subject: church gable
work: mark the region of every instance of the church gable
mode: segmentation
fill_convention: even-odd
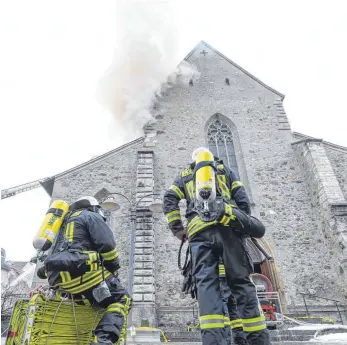
[[[235,86],[238,91],[241,91],[249,87],[242,85],[240,76],[246,77],[244,81],[253,88],[260,86],[270,91],[280,98],[282,102],[285,96],[281,93],[267,85],[250,73],[234,62],[217,50],[203,41],[201,41],[185,58],[185,60],[191,63],[205,67],[206,63],[210,59],[214,60],[215,73],[219,73],[221,78],[226,85],[231,87]],[[224,62],[234,67],[232,75],[228,72],[220,62]]]
[[[76,176],[81,175],[85,173],[90,173],[91,171],[100,169],[100,166],[103,166],[103,161],[107,166],[108,162],[121,160],[128,155],[130,155],[135,152],[137,148],[143,145],[144,138],[142,137],[137,139],[110,151],[96,157],[88,161],[63,172],[56,175],[52,177],[44,179],[40,182],[41,185],[50,196],[54,198],[59,198],[63,196],[54,196],[62,192],[57,192],[58,186],[56,189],[55,185],[69,185],[68,181],[71,179],[73,180]]]

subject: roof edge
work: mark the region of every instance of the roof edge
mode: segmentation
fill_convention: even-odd
[[[297,132],[292,132],[292,135],[295,136],[302,137],[297,141],[292,143],[292,144],[296,144],[298,143],[309,139],[310,140],[320,140],[324,145],[329,147],[330,148],[342,151],[347,153],[347,147],[339,145],[326,141],[323,139],[318,139],[314,137],[310,136]]]
[[[123,151],[143,142],[144,138],[144,136],[141,137],[136,139],[113,150],[109,151],[90,160],[86,162],[76,166],[61,173],[55,175],[54,178],[57,180],[62,177],[75,171],[88,166],[96,163],[113,155],[114,154],[123,152]]]
[[[201,40],[186,56],[183,60],[188,60],[191,55],[195,52],[200,44],[204,44],[205,46],[213,51],[221,57],[233,65],[258,83],[272,92],[276,94],[281,97],[282,102],[286,96],[283,94],[271,87],[266,84],[252,74],[230,59],[207,43],[205,41]]]

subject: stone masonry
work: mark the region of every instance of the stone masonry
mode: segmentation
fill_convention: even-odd
[[[195,66],[200,74],[200,78],[194,77],[188,84],[178,77],[178,82],[165,90],[151,112],[156,121],[145,127],[144,137],[55,177],[52,198],[61,198],[71,201],[82,195],[94,195],[103,188],[127,195],[131,200],[138,201],[147,193],[157,192],[162,195],[182,169],[190,162],[191,153],[196,147],[208,145],[207,129],[213,121],[221,121],[230,128],[240,179],[244,184],[252,202],[252,213],[261,218],[267,228],[264,243],[274,257],[270,274],[275,289],[279,291],[284,309],[301,308],[303,304],[300,292],[337,299],[343,305],[347,305],[346,276],[346,203],[347,149],[296,133],[292,133],[283,105],[283,95],[263,83],[229,59],[202,41],[186,58],[187,62]],[[188,312],[195,315],[196,309],[190,298],[181,294],[182,277],[177,267],[177,253],[180,242],[169,232],[164,216],[151,213],[147,207],[152,198],[147,198],[144,203],[140,202],[136,210],[136,230],[134,264],[134,319],[136,326],[143,320],[148,320],[151,325],[185,324]],[[130,231],[130,219],[129,206],[120,198],[121,210],[111,213],[110,223],[118,244],[122,267],[120,273],[122,281],[126,283],[129,261]],[[310,302],[317,308],[317,302]]]

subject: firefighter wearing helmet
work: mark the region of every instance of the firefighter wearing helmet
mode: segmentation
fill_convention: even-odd
[[[62,289],[74,295],[83,296],[93,304],[97,304],[106,310],[95,330],[92,344],[105,345],[115,344],[119,340],[130,306],[131,301],[126,290],[121,285],[116,273],[120,267],[116,243],[112,232],[108,225],[97,200],[93,197],[86,196],[79,199],[69,206],[69,211],[65,217],[61,230],[64,235],[63,243],[59,245],[59,250],[55,250],[45,261],[43,266],[38,271],[38,275],[41,279],[48,278],[50,286]]]
[[[203,345],[218,344],[226,345],[223,302],[221,298],[221,292],[218,268],[221,258],[225,268],[225,273],[228,285],[237,302],[237,306],[247,338],[248,343],[252,345],[270,345],[269,335],[266,327],[265,318],[259,305],[254,284],[250,280],[249,276],[253,271],[253,266],[246,249],[245,236],[260,238],[265,234],[265,228],[261,222],[250,215],[250,203],[244,187],[235,174],[206,148],[198,148],[193,152],[192,157],[193,162],[184,169],[165,193],[163,204],[166,218],[170,229],[177,238],[184,241],[187,237],[191,249],[192,263],[192,273],[196,281],[202,339]],[[184,229],[180,214],[179,201],[186,198],[187,204],[186,216],[188,225]]]

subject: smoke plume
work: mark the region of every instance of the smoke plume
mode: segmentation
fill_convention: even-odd
[[[117,1],[117,11],[116,16],[117,26],[116,49],[112,63],[100,81],[98,89],[98,98],[100,103],[111,112],[116,120],[119,132],[125,132],[127,141],[143,135],[142,127],[150,121],[154,120],[150,113],[151,107],[163,88],[169,87],[167,82],[174,83],[178,74],[186,78],[187,83],[191,75],[195,75],[197,71],[186,63],[176,67],[180,61],[178,36],[176,28],[175,11],[170,1],[126,1]]]

